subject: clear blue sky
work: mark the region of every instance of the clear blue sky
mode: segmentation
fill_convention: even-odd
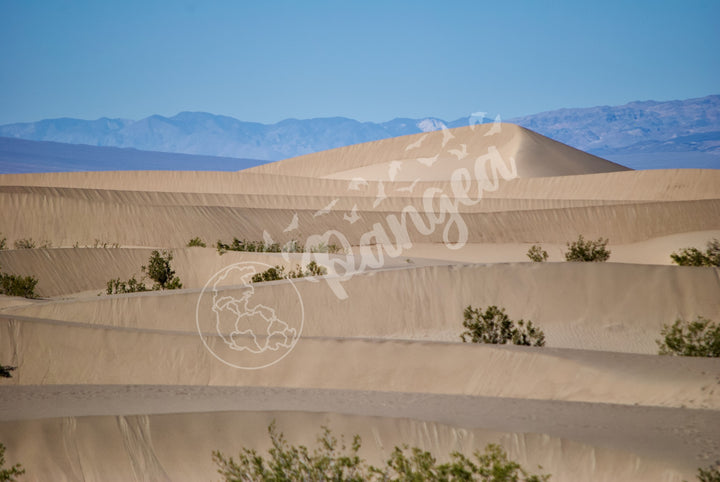
[[[169,116],[187,110],[229,115],[244,120],[271,123],[287,118],[342,116],[371,121],[382,121],[397,117],[435,116],[450,120],[481,110],[507,118],[556,108],[622,104],[634,100],[682,99],[720,93],[720,1],[454,1],[304,1],[76,0],[0,0],[0,124],[60,117],[92,119],[104,116],[137,119],[154,114]]]

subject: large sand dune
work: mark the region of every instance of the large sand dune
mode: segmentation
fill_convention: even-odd
[[[720,172],[712,170],[632,171],[509,124],[487,124],[380,141],[294,158],[240,172],[113,172],[0,175],[0,240],[34,239],[50,248],[0,251],[1,271],[38,277],[38,300],[0,296],[0,363],[18,366],[11,379],[0,379],[0,441],[8,446],[8,461],[24,463],[28,480],[206,480],[216,475],[210,452],[216,448],[231,454],[244,446],[267,450],[266,426],[275,418],[291,442],[312,444],[323,423],[346,437],[358,432],[363,438],[363,455],[376,464],[388,457],[392,447],[406,443],[434,451],[443,460],[452,449],[467,452],[500,442],[512,457],[531,469],[540,464],[557,481],[684,480],[720,457],[720,366],[716,360],[656,356],[662,325],[699,316],[720,320],[720,268],[670,266],[669,254],[683,247],[702,245],[720,234]],[[278,362],[261,369],[241,370],[218,359],[233,354],[227,342],[251,343],[249,332],[239,333],[211,310],[218,299],[237,310],[275,307],[277,317],[302,332],[296,344]],[[513,319],[529,319],[544,330],[548,344],[543,348],[464,344],[460,340],[463,309],[467,306],[502,305]],[[170,249],[183,290],[107,296],[104,292],[108,279],[138,276],[153,249]],[[242,277],[213,277],[234,262],[294,267],[313,259],[330,269],[324,278],[241,285]],[[233,238],[341,246],[338,254],[217,253],[213,245]],[[564,263],[565,243],[580,235],[610,238],[610,263]],[[549,250],[549,263],[530,263],[524,253],[535,242]],[[268,350],[256,356],[259,366],[279,356]],[[184,247],[196,235],[208,243],[208,248]]]

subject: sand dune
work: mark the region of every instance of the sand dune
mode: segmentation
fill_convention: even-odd
[[[18,366],[11,379],[0,379],[0,441],[8,447],[8,462],[22,462],[28,470],[25,480],[201,480],[213,477],[212,449],[235,453],[242,445],[267,450],[266,426],[275,418],[291,442],[311,444],[323,423],[347,437],[356,432],[364,438],[364,455],[375,464],[387,458],[393,446],[405,443],[433,450],[441,459],[454,449],[468,453],[491,442],[501,443],[511,456],[530,469],[540,463],[557,481],[685,481],[720,456],[720,395],[717,359],[659,357],[656,342],[665,323],[702,316],[720,321],[720,268],[670,266],[670,252],[720,237],[720,170],[632,171],[509,124],[488,124],[385,140],[298,157],[240,172],[109,172],[0,175],[0,234],[10,245],[22,238],[51,243],[52,248],[0,251],[2,272],[37,276],[40,299],[30,300],[0,296],[0,363]],[[218,278],[214,275],[234,263],[293,266],[313,260],[309,255],[229,252],[219,256],[213,244],[233,238],[341,245],[343,253],[315,257],[330,273],[324,278],[241,285],[243,270]],[[542,348],[464,344],[459,340],[464,307],[504,306],[511,318],[530,320],[544,330],[548,345]],[[170,249],[183,290],[104,296],[108,279],[138,276],[153,249]],[[565,263],[562,252],[580,233],[588,238],[607,237],[612,254],[609,263]],[[271,308],[276,326],[292,328],[300,338],[258,353],[244,349],[279,335],[256,318]],[[236,318],[212,310],[219,300],[244,319],[249,327],[267,327],[269,333],[241,331]],[[529,263],[525,252],[537,242],[550,252],[550,263]],[[199,235],[209,248],[186,248],[187,241]],[[232,367],[253,359],[253,371]]]
[[[400,161],[399,173],[405,181],[412,180],[420,176],[420,180],[447,180],[454,168],[472,166],[476,158],[494,152],[508,166],[512,157],[517,164],[518,177],[541,177],[585,174],[629,170],[622,166],[577,150],[515,125],[501,123],[478,125],[400,137],[374,142],[344,147],[298,157],[251,168],[249,172],[343,179],[362,177],[366,179],[385,179],[392,162]],[[405,169],[411,170],[415,175],[405,178]],[[429,163],[433,169],[421,169]]]
[[[530,319],[546,331],[548,346],[641,353],[657,353],[656,343],[663,325],[672,323],[677,318],[720,318],[720,280],[717,269],[619,264],[597,264],[590,266],[565,263],[524,263],[393,269],[355,276],[342,284],[349,297],[339,300],[325,282],[295,281],[305,306],[304,336],[387,338],[459,341],[464,307],[496,305],[505,307],[513,319]],[[202,286],[180,292],[92,297],[67,301],[37,303],[7,308],[1,312],[11,316],[59,320],[83,324],[190,333],[197,332],[195,308]],[[255,287],[255,299],[267,306],[284,299],[290,303],[295,291],[286,283]],[[182,278],[192,286],[208,279]],[[239,297],[240,289],[228,288],[228,294]],[[367,304],[366,299],[374,299],[377,303]]]
[[[565,438],[495,430],[462,428],[449,422],[423,421],[423,413],[440,413],[439,406],[457,408],[450,413],[476,412],[472,406],[464,406],[446,399],[418,406],[417,397],[406,399],[381,399],[382,411],[387,412],[387,405],[394,407],[395,417],[340,415],[349,402],[362,410],[373,405],[374,397],[362,397],[363,404],[357,403],[360,393],[352,393],[342,399],[344,403],[332,403],[336,398],[322,392],[312,396],[311,402],[301,404],[302,412],[280,409],[276,399],[298,398],[297,393],[270,392],[262,401],[277,411],[268,412],[254,404],[259,411],[144,415],[72,417],[3,423],[10,433],[8,442],[35,467],[38,478],[61,480],[97,479],[110,480],[205,480],[216,470],[210,459],[196,456],[217,449],[234,456],[242,445],[267,450],[266,426],[274,419],[292,443],[305,443],[318,433],[318,427],[325,425],[347,437],[358,432],[364,442],[360,453],[373,463],[381,464],[392,446],[407,443],[438,453],[480,450],[488,443],[501,443],[513,458],[536,473],[553,473],[553,480],[566,481],[593,480],[610,482],[620,480],[656,480],[681,481],[685,471],[678,469],[677,454],[667,450],[668,460],[637,455],[629,450],[609,448],[611,444],[632,439],[632,430],[647,423],[647,411],[640,418],[628,407],[628,417],[602,417],[618,421],[604,437],[608,446],[600,447]],[[54,450],[54,444],[37,444],[41,433],[47,435],[39,440],[62,440],[67,450],[61,459],[51,460],[41,455]],[[517,408],[542,420],[556,412],[519,406]],[[672,428],[682,432],[693,426],[704,427],[702,418],[689,418],[686,425]],[[655,445],[672,444],[667,438],[642,441]],[[476,417],[461,417],[462,427],[477,421]],[[330,407],[333,413],[317,413],[317,405]],[[98,459],[105,461],[102,471],[89,461]],[[658,418],[669,415],[661,412],[653,415]],[[685,436],[690,443],[697,439]],[[485,417],[482,421],[492,421],[492,417]],[[504,413],[502,409],[491,413]]]
[[[0,193],[0,223],[13,241],[27,237],[61,246],[90,245],[97,239],[126,246],[183,247],[189,239],[199,236],[211,242],[219,239],[230,240],[234,237],[262,240],[265,230],[282,243],[296,238],[302,242],[311,234],[321,234],[329,230],[338,230],[353,244],[359,244],[362,235],[372,230],[376,223],[387,224],[388,216],[403,217],[396,211],[356,211],[357,222],[349,223],[349,205],[319,213],[321,207],[303,208],[265,208],[224,206],[129,204],[97,202],[63,197],[49,197],[45,195]],[[469,230],[469,242],[542,242],[561,243],[582,233],[589,237],[605,236],[617,243],[630,243],[683,232],[714,230],[720,229],[720,198],[682,201],[663,201],[559,207],[547,207],[540,205],[539,209],[500,210],[485,212],[462,212],[464,223],[475,228]],[[427,235],[416,232],[416,221],[408,220],[409,234],[414,242],[442,242],[443,231],[439,229]],[[296,214],[299,228],[286,233]],[[422,223],[427,224],[430,216],[423,210],[419,210]]]

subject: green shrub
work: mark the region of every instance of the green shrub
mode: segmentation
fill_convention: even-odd
[[[34,291],[38,281],[34,276],[25,276],[0,273],[0,295],[19,296],[29,298],[36,298],[37,296]]]
[[[0,273],[0,294],[4,294],[10,296],[19,296],[29,298],[36,298],[35,290],[38,280],[32,276],[24,276]]]
[[[252,276],[251,281],[254,283],[261,282],[274,281],[283,279],[311,277],[316,276],[322,276],[327,274],[327,267],[317,264],[314,260],[308,263],[304,271],[300,266],[296,266],[296,268],[287,272],[285,271],[285,267],[277,265]]]
[[[11,372],[17,369],[15,368],[17,367],[0,365],[0,378],[11,378],[12,376]]]
[[[534,262],[543,262],[547,261],[548,257],[548,253],[538,245],[533,245],[528,249],[527,256]]]
[[[36,248],[36,243],[31,239],[33,238],[25,238],[17,240],[14,243],[14,248],[17,249],[32,249]]]
[[[507,315],[504,309],[493,305],[488,307],[484,313],[481,308],[475,309],[469,306],[465,309],[463,325],[467,330],[460,335],[463,342],[498,344],[505,344],[509,341],[516,345],[533,346],[545,346],[545,337],[543,331],[537,328],[529,320],[526,326],[524,320],[519,320],[516,325]]]
[[[0,482],[12,482],[16,481],[18,476],[23,475],[25,472],[21,464],[16,464],[9,468],[5,468],[5,455],[6,447],[0,442]]]
[[[313,253],[327,253],[334,254],[341,253],[343,249],[334,244],[329,245],[322,243],[312,246],[301,246],[297,240],[289,241],[283,245],[276,243],[267,244],[263,241],[251,241],[243,239],[233,238],[232,242],[228,244],[218,240],[216,244],[216,248],[219,254],[223,254],[229,251],[254,252],[281,253],[279,252],[292,253],[308,252]]]
[[[206,243],[202,241],[200,237],[194,237],[187,243],[187,247],[207,247]]]
[[[706,243],[706,249],[705,253],[694,247],[684,248],[678,252],[673,252],[670,256],[674,263],[683,266],[699,266],[720,267],[720,240],[715,238]]]
[[[228,251],[257,252],[265,252],[278,253],[282,251],[281,246],[277,243],[266,244],[264,241],[257,241],[239,240],[236,236],[230,244],[226,244],[218,240],[216,246],[219,253],[222,254]]]
[[[175,276],[175,272],[172,268],[170,264],[173,258],[172,253],[165,251],[161,253],[155,249],[152,253],[147,266],[142,266],[142,271],[146,273],[150,279],[154,281],[153,290],[178,289],[182,288],[182,284],[179,279]]]
[[[664,325],[661,334],[665,339],[656,341],[659,346],[659,354],[664,355],[692,356],[703,357],[720,357],[720,325],[702,317],[698,317],[695,321],[688,322],[678,318],[672,326]]]
[[[118,278],[108,281],[106,287],[106,294],[120,294],[149,291],[180,289],[182,288],[182,284],[179,278],[175,276],[175,272],[172,268],[170,263],[173,258],[172,254],[166,251],[161,252],[153,250],[146,266],[142,266],[141,270],[144,274],[143,278],[137,280],[134,276],[127,281],[123,281]],[[149,277],[154,283],[150,289],[144,283],[145,276]]]
[[[720,482],[720,471],[717,466],[712,466],[705,469],[699,468],[697,477],[700,482]]]
[[[502,448],[493,444],[487,446],[484,453],[476,451],[474,455],[475,462],[457,452],[451,453],[451,462],[439,464],[431,453],[418,448],[396,447],[383,467],[370,466],[359,454],[362,439],[356,434],[349,449],[342,440],[338,441],[327,428],[323,427],[323,434],[317,438],[319,447],[311,452],[307,447],[289,445],[282,433],[278,433],[274,421],[268,429],[272,446],[266,458],[252,449],[242,448],[237,462],[231,457],[226,457],[219,451],[213,451],[213,460],[218,466],[218,472],[226,482],[253,481],[269,482],[290,481],[348,481],[352,482],[373,481],[421,481],[479,480],[489,482],[541,482],[549,480],[549,475],[530,475],[517,463],[509,460]]]
[[[141,281],[136,280],[134,276],[127,281],[123,281],[118,278],[117,279],[113,279],[107,282],[106,294],[110,295],[113,294],[122,294],[149,291],[145,284]]]
[[[566,260],[572,262],[604,262],[609,259],[611,252],[605,248],[609,240],[601,238],[595,241],[589,240],[585,241],[581,234],[577,241],[567,243],[569,250],[565,254]]]

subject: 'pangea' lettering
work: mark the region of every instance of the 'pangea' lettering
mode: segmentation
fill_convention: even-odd
[[[458,168],[451,174],[450,185],[452,197],[439,188],[428,188],[423,192],[422,201],[423,212],[419,212],[414,206],[407,206],[398,214],[390,214],[386,216],[384,225],[380,223],[373,224],[372,229],[361,236],[359,241],[358,258],[351,255],[343,257],[323,257],[322,263],[329,265],[329,272],[335,274],[324,279],[338,299],[346,299],[348,295],[342,284],[353,276],[366,270],[381,268],[385,263],[385,258],[399,258],[405,250],[412,248],[409,223],[418,234],[430,236],[442,225],[443,229],[442,240],[446,247],[454,250],[462,248],[468,241],[468,228],[460,212],[459,206],[473,206],[481,201],[485,192],[495,192],[499,187],[500,179],[507,181],[517,177],[517,165],[512,156],[507,163],[495,147],[489,147],[488,152],[475,160],[472,173],[466,168]],[[341,246],[349,254],[352,246],[344,234],[336,230],[329,230],[321,235],[308,236],[306,244],[311,246],[324,244]],[[302,253],[303,266],[318,257],[318,253]],[[284,253],[285,261],[290,261],[288,253]]]

